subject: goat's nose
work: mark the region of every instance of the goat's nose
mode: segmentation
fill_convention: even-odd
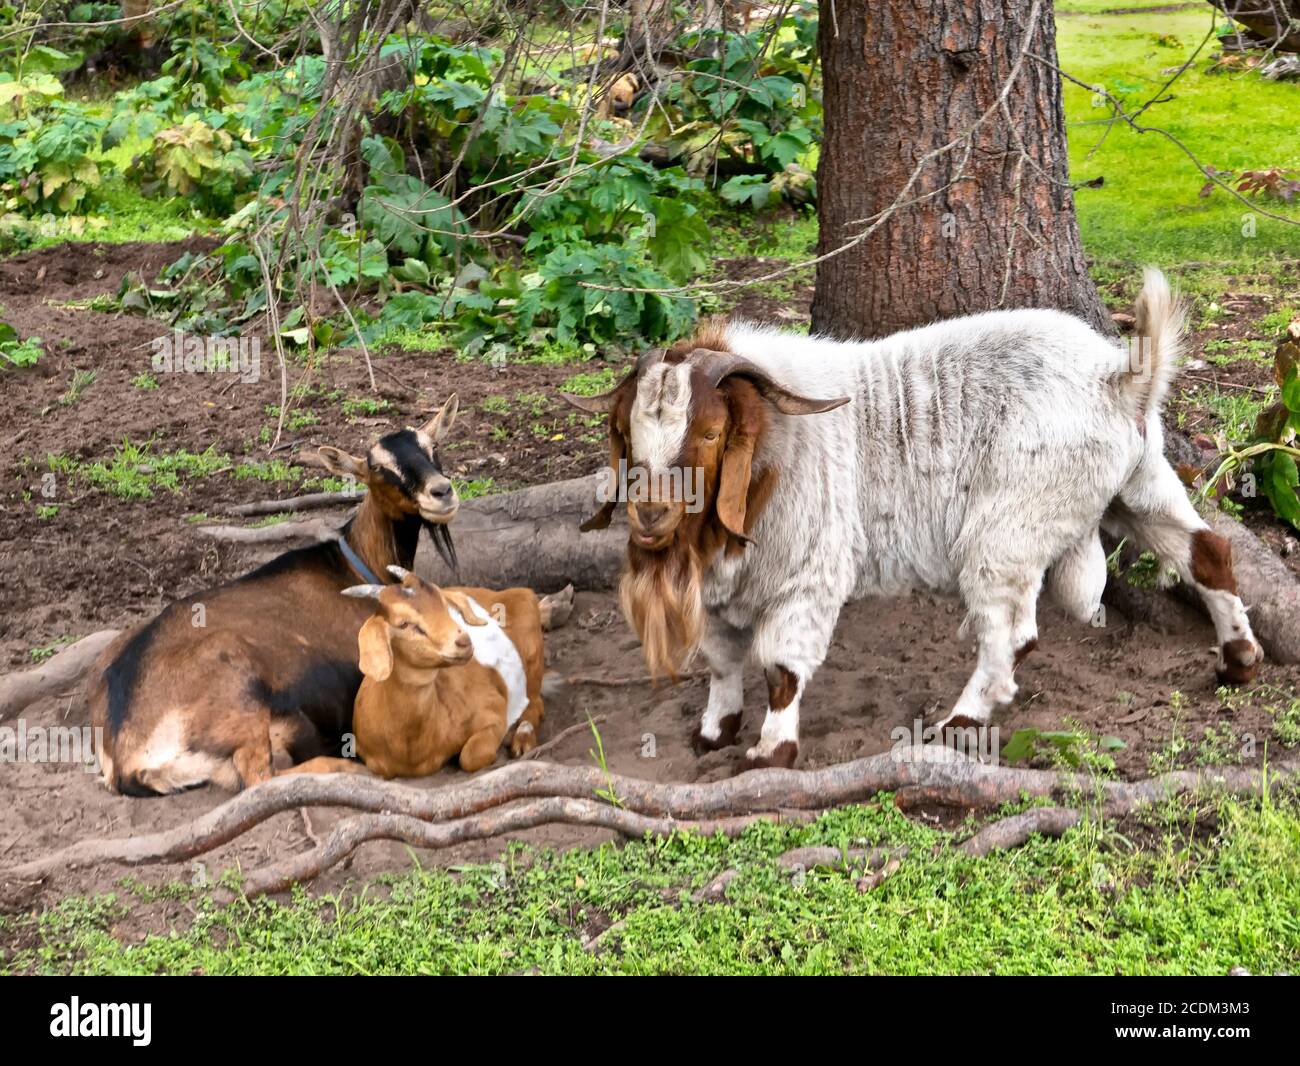
[[[462,651],[467,651],[471,649],[472,645],[470,637],[466,634],[462,632],[456,639],[455,644],[458,649]]]
[[[636,509],[638,521],[644,528],[652,528],[660,522],[668,511],[668,505],[661,503],[639,503]]]
[[[444,480],[429,487],[429,492],[433,498],[440,501],[445,500],[451,496],[453,491],[453,487],[449,481]]]

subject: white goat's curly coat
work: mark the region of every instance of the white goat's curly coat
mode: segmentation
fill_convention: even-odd
[[[1137,308],[1137,341],[1124,349],[1069,314],[1047,310],[1000,311],[949,320],[870,342],[841,342],[735,322],[725,326],[725,344],[793,393],[820,398],[848,396],[852,402],[831,412],[794,417],[775,412],[752,462],[754,474],[775,466],[780,480],[741,552],[719,552],[702,577],[707,620],[701,649],[713,677],[699,734],[706,747],[734,740],[742,703],[741,669],[748,656],[766,669],[771,699],[759,742],[747,754],[752,763],[790,765],[797,754],[799,695],[825,657],[840,608],[850,598],[897,595],[918,587],[960,593],[967,609],[967,629],[979,643],[977,668],[953,708],[936,724],[983,723],[1015,694],[1014,666],[1036,641],[1035,605],[1046,575],[1050,593],[1075,618],[1090,620],[1099,606],[1107,571],[1098,528],[1128,536],[1155,552],[1204,596],[1217,630],[1222,676],[1244,681],[1261,657],[1236,590],[1226,543],[1208,531],[1163,455],[1159,408],[1177,368],[1183,316],[1162,274],[1149,269]],[[664,380],[678,368],[662,363],[639,380],[632,416],[632,461],[658,464],[681,436],[681,395],[666,406]]]

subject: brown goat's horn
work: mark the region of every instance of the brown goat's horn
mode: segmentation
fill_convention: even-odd
[[[341,590],[342,594],[351,598],[366,599],[378,599],[380,594],[386,586],[374,584],[365,584],[361,585],[353,586]]]
[[[619,390],[630,381],[635,379],[648,368],[664,360],[667,354],[666,349],[659,348],[650,350],[640,355],[632,371],[613,389],[605,393],[594,396],[582,396],[561,392],[561,397],[574,406],[590,414],[607,414],[612,410]]]
[[[698,347],[689,355],[689,361],[699,366],[704,372],[711,385],[715,387],[728,376],[740,376],[751,382],[758,391],[784,414],[801,415],[820,413],[832,410],[850,402],[850,397],[845,396],[825,400],[803,396],[793,392],[773,380],[766,371],[741,355]]]

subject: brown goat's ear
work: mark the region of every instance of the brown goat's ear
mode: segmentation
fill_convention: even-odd
[[[450,431],[454,424],[458,410],[458,395],[454,393],[445,401],[443,406],[435,416],[420,429],[436,442],[442,441]]]
[[[326,470],[341,477],[358,479],[364,481],[368,473],[367,465],[364,459],[353,456],[337,448],[329,446],[323,446],[318,449],[318,455]]]
[[[472,607],[467,596],[462,593],[442,589],[442,594],[446,602],[458,612],[466,625],[482,626],[487,624],[486,619],[482,618]]]
[[[729,406],[732,421],[722,459],[718,493],[715,506],[719,520],[730,533],[743,540],[747,540],[745,527],[753,457],[756,444],[765,427],[767,415],[755,392],[744,391],[730,395]]]
[[[747,500],[751,477],[751,468],[755,441],[753,436],[743,430],[729,439],[721,464],[721,474],[716,506],[719,519],[728,532],[742,539],[746,539],[745,526]]]
[[[623,469],[629,456],[625,439],[615,424],[611,415],[609,430],[609,454],[608,479],[606,483],[609,498],[603,501],[597,512],[580,524],[578,529],[582,532],[608,528],[619,500],[623,483]]]
[[[358,643],[360,652],[359,665],[361,671],[365,676],[381,682],[387,679],[392,673],[393,663],[388,624],[382,616],[376,615],[366,621],[361,628],[358,637]]]

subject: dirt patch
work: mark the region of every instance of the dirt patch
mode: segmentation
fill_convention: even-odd
[[[258,439],[274,420],[264,408],[280,401],[278,368],[255,383],[232,385],[205,375],[161,375],[154,391],[131,385],[148,368],[157,322],[64,306],[115,290],[125,272],[155,270],[195,243],[166,246],[76,246],[39,251],[0,264],[0,303],[19,332],[45,337],[48,351],[36,368],[0,378],[3,498],[0,502],[0,554],[5,566],[0,667],[27,666],[32,648],[96,629],[138,623],[169,600],[245,572],[270,554],[211,544],[186,519],[239,502],[291,494],[301,482],[236,478],[229,469],[178,482],[177,493],[158,488],[151,499],[123,499],[76,479],[45,498],[40,491],[50,455],[107,458],[122,439],[154,442],[152,455],[213,447],[237,464],[275,459]],[[1215,693],[1213,634],[1203,617],[1171,601],[1158,628],[1109,612],[1104,627],[1078,626],[1043,608],[1038,649],[1020,668],[1017,703],[997,719],[1004,743],[1016,729],[1078,730],[1123,741],[1113,755],[1117,772],[1131,779],[1168,766],[1237,760],[1257,764],[1274,737],[1275,719],[1265,705],[1284,703],[1300,678],[1300,668],[1265,664],[1256,693],[1225,706]],[[425,417],[451,390],[460,393],[464,413],[447,456],[453,475],[506,487],[587,473],[603,460],[601,435],[562,405],[555,388],[574,373],[602,367],[508,363],[503,371],[444,352],[387,354],[376,360],[381,390],[371,393],[360,354],[343,352],[313,367],[292,366],[291,381],[312,386],[294,409],[317,420],[287,435],[297,445],[333,444],[358,451],[384,427]],[[904,600],[852,604],[844,610],[828,660],[809,687],[803,706],[801,766],[815,767],[882,751],[933,707],[954,701],[974,664],[972,645],[958,636],[960,605],[942,598],[919,594]],[[760,727],[766,686],[755,670],[748,679],[744,727],[738,747],[698,758],[689,750],[689,737],[706,697],[702,680],[674,687],[573,685],[549,701],[541,739],[596,714],[610,770],[656,780],[714,780],[730,774]],[[0,764],[0,801],[8,812],[0,833],[0,865],[15,865],[85,837],[145,833],[186,822],[227,798],[214,788],[151,801],[114,796],[78,767]],[[343,815],[330,811],[285,814],[194,864],[68,872],[41,886],[11,886],[3,907],[29,909],[66,894],[115,891],[126,874],[153,884],[215,876],[228,867],[252,868],[312,844]],[[548,637],[548,666],[564,676],[637,677],[645,673],[636,641],[609,594],[580,593],[571,623]],[[322,891],[409,865],[408,849],[397,844],[371,843],[317,884]],[[129,939],[185,919],[185,904],[144,896],[116,933]],[[736,308],[753,317],[790,318],[806,308],[810,291],[798,284],[783,294],[758,293]],[[82,724],[87,713],[79,693],[69,692],[28,709],[26,725]],[[519,837],[533,845],[589,845],[611,837],[600,831],[547,827]],[[418,856],[421,863],[493,861],[504,843],[496,840]],[[593,742],[577,733],[552,752],[557,761],[587,765]],[[74,403],[59,403],[77,369],[97,374]],[[344,411],[346,400],[383,399],[389,408],[375,415]],[[735,267],[760,277],[779,263],[755,260]],[[451,769],[419,784],[439,788],[461,776]],[[48,499],[59,511],[42,518],[37,508]]]

